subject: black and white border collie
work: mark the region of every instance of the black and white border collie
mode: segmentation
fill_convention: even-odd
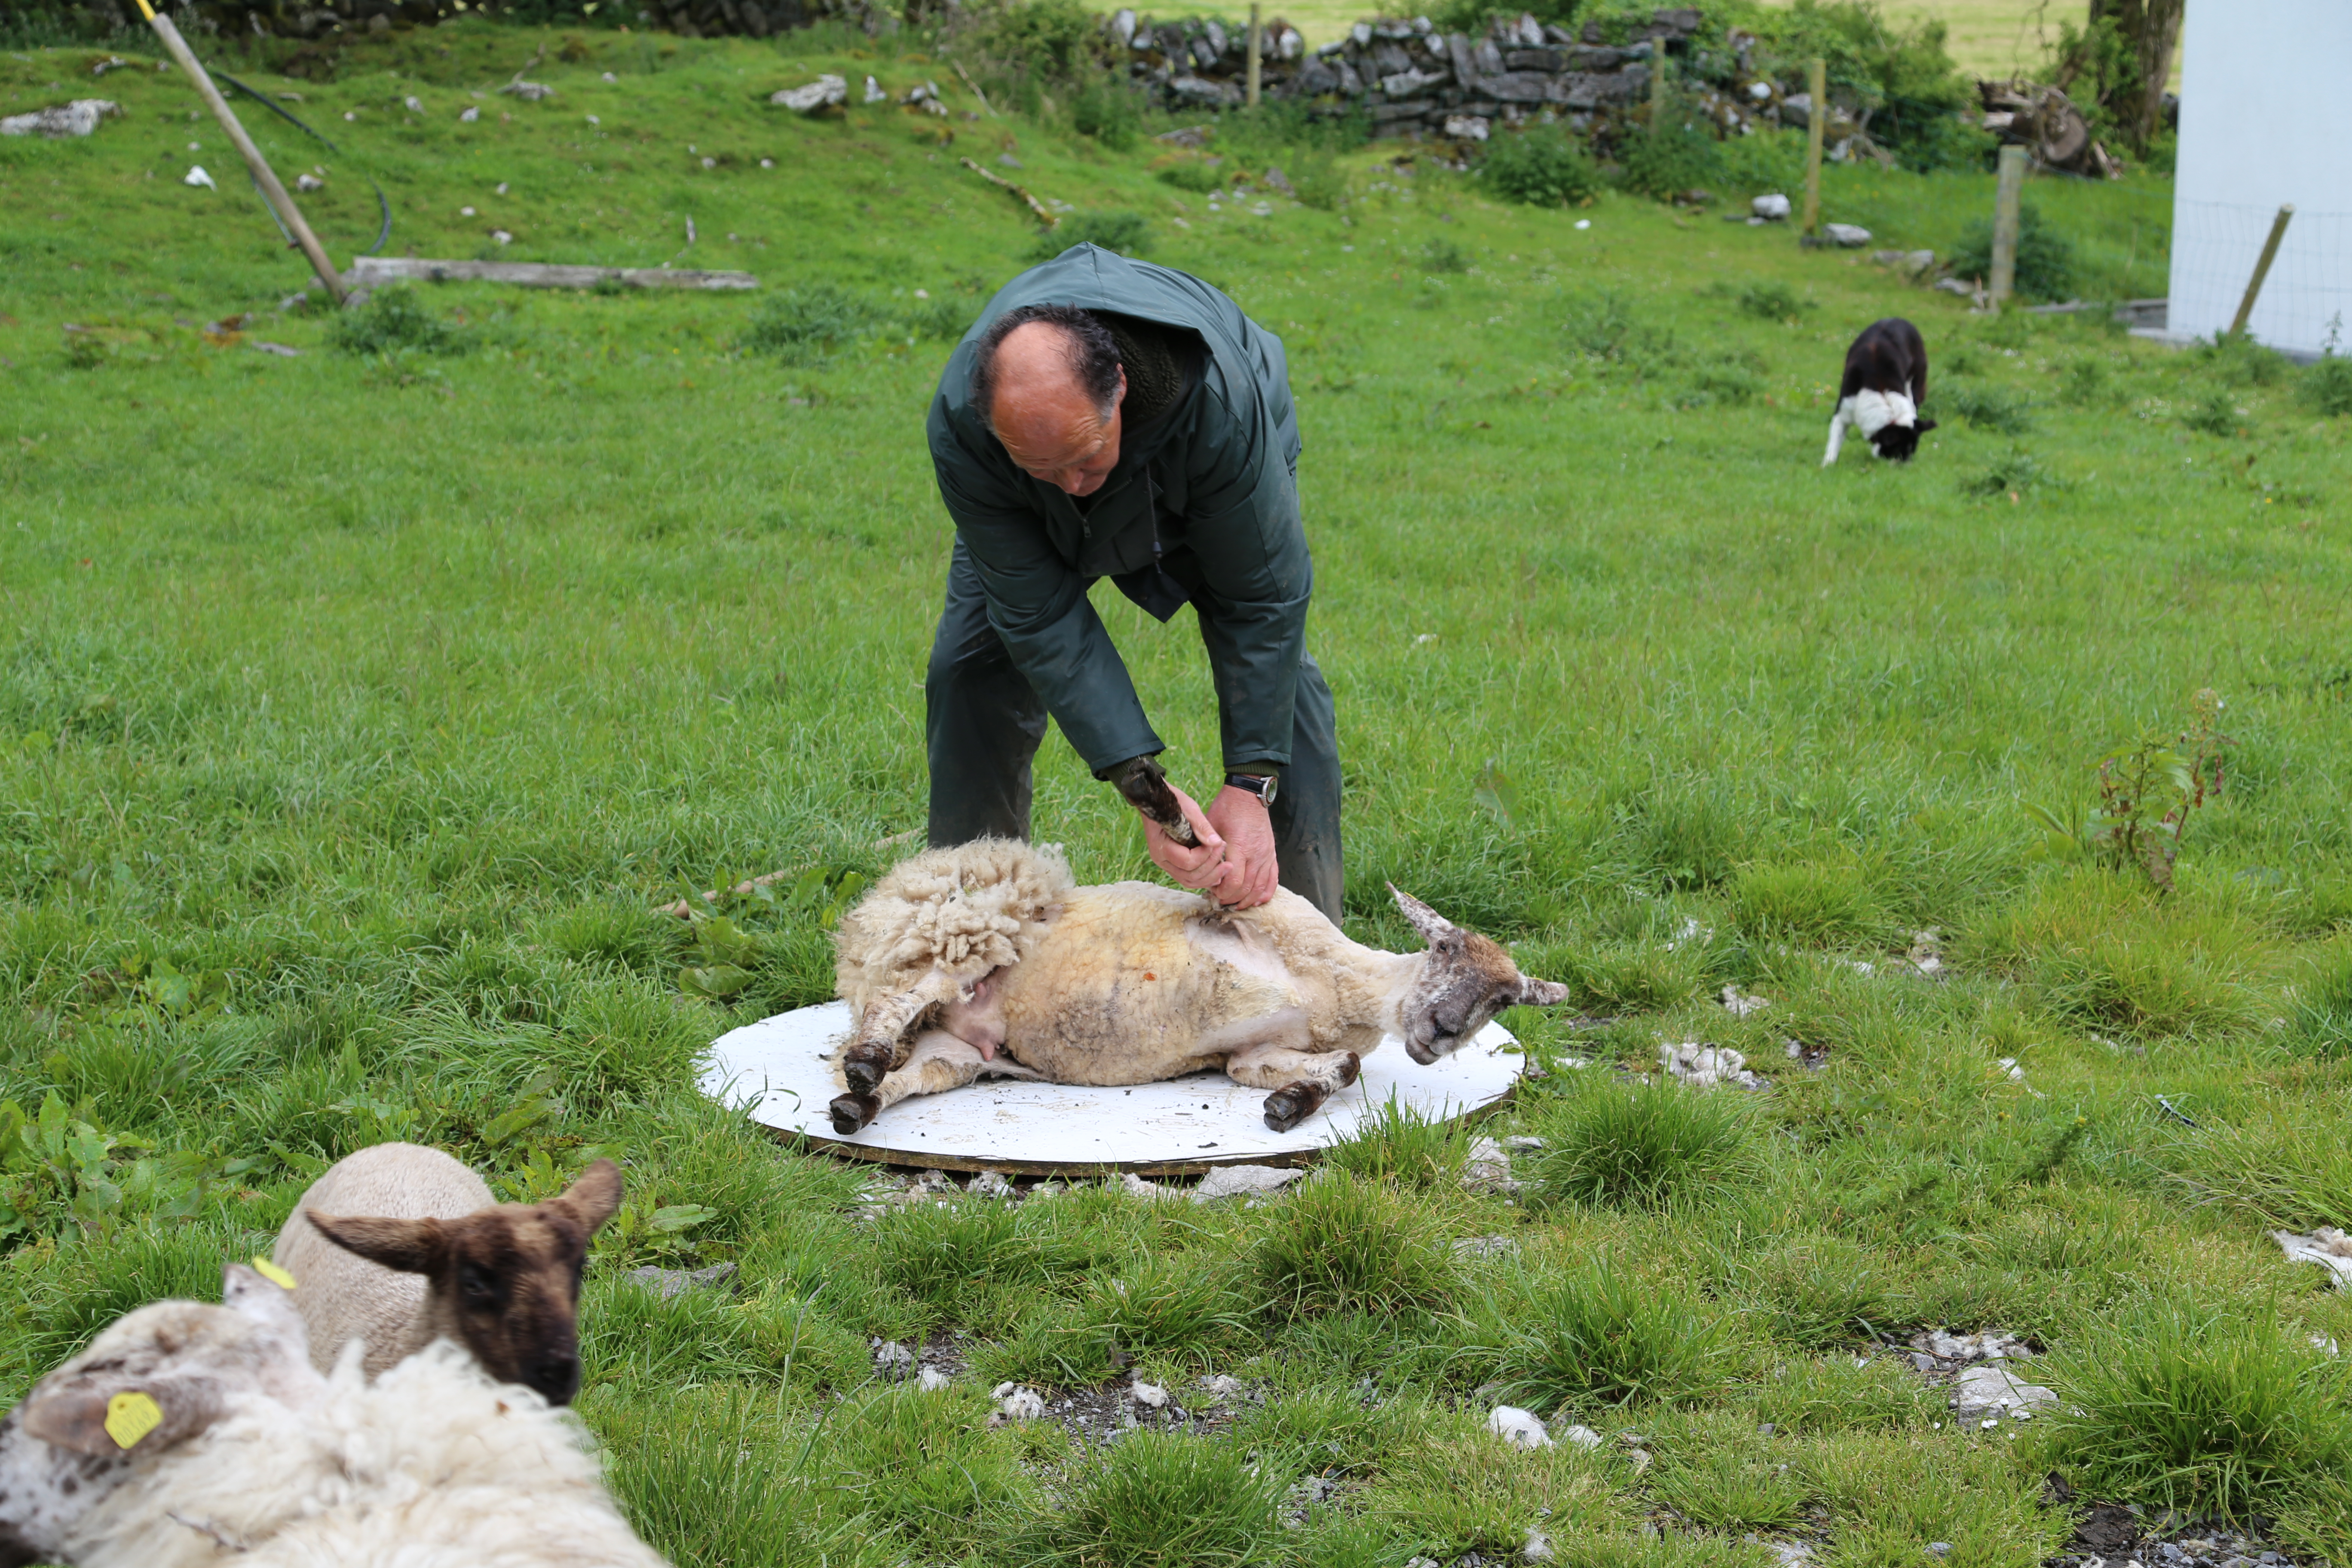
[[[1831,425],[1823,467],[1832,466],[1838,460],[1846,426],[1857,427],[1879,458],[1906,462],[1915,454],[1920,435],[1936,427],[1936,421],[1917,418],[1917,409],[1927,391],[1927,360],[1923,340],[1917,328],[1906,319],[1889,318],[1874,322],[1860,333],[1846,353],[1839,402]]]

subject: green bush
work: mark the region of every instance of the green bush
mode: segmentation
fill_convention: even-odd
[[[1090,244],[1128,256],[1142,256],[1150,247],[1151,241],[1150,225],[1142,215],[1130,211],[1083,212],[1067,216],[1053,230],[1040,235],[1031,252],[1033,260],[1046,260],[1081,244]]]
[[[446,355],[461,354],[474,346],[468,333],[433,312],[411,285],[401,284],[377,289],[364,304],[331,318],[328,329],[329,341],[337,350],[354,354],[376,354],[401,351]]]
[[[1071,103],[1072,127],[1081,135],[1092,137],[1106,150],[1123,151],[1136,142],[1143,115],[1137,96],[1116,79],[1106,75],[1093,78],[1084,85]]]
[[[1507,199],[1527,205],[1559,206],[1587,203],[1598,195],[1601,185],[1600,174],[1589,155],[1561,127],[1538,127],[1516,135],[1503,134],[1491,143],[1480,173],[1495,191]]]
[[[2074,286],[2075,262],[2074,243],[2043,220],[2037,204],[2021,202],[2014,280],[2016,293],[2028,299],[2056,300],[2066,298]],[[1991,269],[1992,223],[1989,216],[1972,221],[1963,232],[1951,257],[1952,270],[1957,277],[1990,279]]]
[[[781,290],[767,300],[746,325],[739,342],[747,351],[776,355],[789,363],[804,363],[862,337],[882,325],[880,314],[870,303],[831,284],[816,283]]]
[[[1621,142],[1621,182],[1625,189],[1662,199],[1716,182],[1722,169],[1717,142],[1710,125],[1677,97],[1670,101],[1664,129],[1636,132]]]
[[[2302,378],[2298,390],[2303,401],[2324,416],[2335,418],[2352,414],[2352,359],[2331,353],[2310,368]]]
[[[1093,67],[1096,46],[1101,36],[1099,21],[1079,0],[1026,0],[1023,4],[1004,5],[978,35],[981,47],[999,59],[1018,65],[1032,76],[1054,81],[1075,81]]]
[[[1206,194],[1223,190],[1225,182],[1220,167],[1202,159],[1188,159],[1157,170],[1157,178],[1178,189],[1195,194]]]

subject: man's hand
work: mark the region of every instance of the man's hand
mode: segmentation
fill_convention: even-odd
[[[1206,817],[1224,843],[1224,876],[1215,889],[1220,901],[1234,909],[1253,909],[1269,902],[1279,882],[1276,842],[1267,806],[1256,795],[1227,785],[1213,801]]]
[[[1156,822],[1138,812],[1142,821],[1150,858],[1179,885],[1202,891],[1215,890],[1226,876],[1225,842],[1195,802],[1171,784],[1168,786],[1200,845],[1196,848],[1177,845]]]

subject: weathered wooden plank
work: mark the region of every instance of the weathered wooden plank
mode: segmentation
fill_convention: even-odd
[[[738,271],[656,268],[629,268],[590,266],[447,260],[409,258],[359,257],[344,277],[350,284],[371,287],[395,281],[489,281],[529,287],[590,288],[610,281],[640,288],[679,288],[719,290],[749,290],[761,286],[754,275]]]

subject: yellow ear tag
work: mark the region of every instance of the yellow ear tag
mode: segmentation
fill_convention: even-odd
[[[163,1410],[152,1396],[142,1392],[134,1391],[117,1394],[110,1400],[103,1429],[121,1449],[130,1449],[154,1430],[163,1421]]]
[[[289,1272],[269,1260],[256,1256],[252,1260],[251,1267],[265,1279],[282,1289],[290,1291],[297,1288],[296,1279]]]

